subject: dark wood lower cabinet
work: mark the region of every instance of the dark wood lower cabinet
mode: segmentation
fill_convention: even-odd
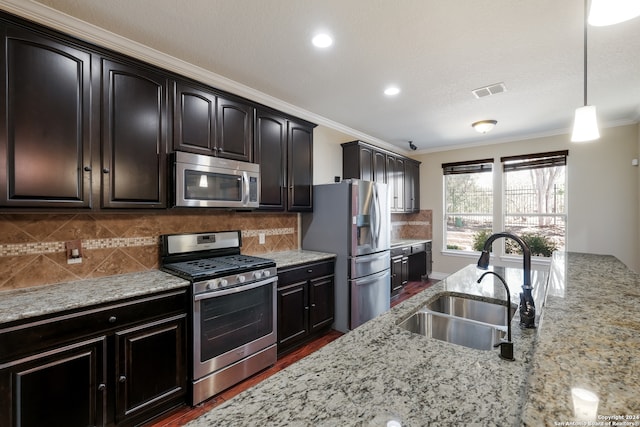
[[[0,425],[5,426],[36,427],[46,426],[73,427],[80,427],[105,425],[106,379],[105,361],[106,337],[102,336],[75,344],[59,348],[0,366],[0,392],[1,396]]]
[[[51,317],[21,324],[0,326],[0,426],[15,427],[58,426],[62,427],[111,426],[126,426],[139,425],[172,408],[185,405],[187,375],[186,362],[186,289],[132,300],[122,303],[98,307],[91,307],[79,312],[59,313]],[[58,338],[58,342],[52,342],[50,334]],[[21,349],[14,348],[22,341]],[[41,340],[34,340],[34,336],[41,336]]]
[[[278,319],[278,353],[283,354],[293,349],[331,327],[334,319],[334,282],[335,262],[332,260],[325,262],[312,263],[278,271],[277,311]]]
[[[186,388],[184,337],[186,315],[180,315],[168,319],[138,326],[127,330],[116,332],[115,336],[116,354],[116,365],[115,374],[118,382],[116,388],[116,425],[131,425],[137,421],[143,421],[149,418],[162,406],[173,406],[171,402],[184,396]]]

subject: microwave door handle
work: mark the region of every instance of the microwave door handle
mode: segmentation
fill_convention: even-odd
[[[243,206],[244,206],[248,205],[249,201],[250,193],[250,187],[248,174],[245,170],[242,173],[242,185],[243,193],[242,202]]]

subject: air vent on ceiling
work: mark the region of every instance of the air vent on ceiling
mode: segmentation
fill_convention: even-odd
[[[475,89],[472,92],[475,97],[479,99],[480,98],[504,92],[507,90],[505,84],[502,82],[493,84],[483,87]]]

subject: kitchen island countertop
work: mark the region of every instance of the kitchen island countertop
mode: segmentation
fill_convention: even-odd
[[[640,413],[640,388],[638,359],[640,326],[636,320],[639,278],[614,257],[572,253],[554,254],[549,282],[547,273],[536,271],[533,278],[539,325],[537,329],[520,330],[517,313],[513,319],[514,363],[499,359],[497,351],[479,351],[423,337],[400,329],[397,325],[441,292],[474,294],[476,298],[488,300],[505,297],[502,285],[490,275],[479,285],[474,282],[482,272],[470,265],[262,382],[188,424],[192,427],[241,425],[246,426],[359,426],[382,425],[393,419],[405,426],[443,425],[519,425],[540,426],[571,421],[573,416],[570,388],[576,385],[591,389],[600,395],[600,415],[605,416],[632,416]],[[517,302],[523,270],[493,267],[494,271],[504,275],[512,292],[512,302]],[[548,291],[545,302],[544,288],[548,282]]]

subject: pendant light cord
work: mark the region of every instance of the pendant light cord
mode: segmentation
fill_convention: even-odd
[[[583,22],[584,28],[584,106],[588,106],[587,99],[587,32],[588,0],[584,0],[584,18]]]

